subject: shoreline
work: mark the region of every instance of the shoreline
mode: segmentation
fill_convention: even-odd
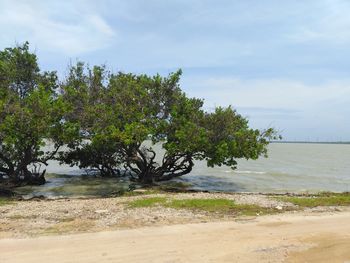
[[[157,226],[192,223],[243,220],[274,214],[295,213],[317,213],[345,211],[350,210],[350,194],[344,194],[328,193],[321,195],[319,199],[314,194],[307,195],[295,193],[276,194],[268,193],[237,193],[189,192],[169,192],[141,189],[131,192],[127,192],[128,196],[97,198],[78,197],[74,198],[58,198],[50,199],[37,197],[27,200],[15,200],[0,205],[0,239],[5,238],[32,237],[44,235],[50,235],[71,234],[85,232],[96,232],[150,226]],[[292,203],[303,199],[306,204]],[[317,203],[318,199],[324,203]],[[332,195],[336,195],[334,201]],[[309,201],[314,202],[309,205]]]
[[[10,200],[22,202],[35,201],[44,201],[48,202],[55,201],[87,200],[111,199],[139,197],[143,196],[144,197],[153,196],[154,194],[161,195],[178,195],[182,194],[189,195],[200,195],[202,194],[210,196],[210,195],[231,196],[249,196],[274,197],[317,197],[324,194],[343,194],[350,195],[350,191],[341,192],[327,191],[293,192],[288,191],[284,192],[236,192],[214,191],[207,191],[191,189],[165,189],[167,190],[159,189],[155,189],[151,188],[151,190],[141,188],[131,191],[127,191],[120,194],[110,194],[101,196],[95,195],[86,195],[64,196],[66,195],[58,196],[39,195],[19,194],[15,193],[15,195],[11,196],[0,196],[0,200],[2,198]],[[148,195],[147,191],[154,192],[154,193]]]

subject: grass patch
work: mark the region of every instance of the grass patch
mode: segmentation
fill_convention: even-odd
[[[130,207],[136,208],[141,207],[151,207],[157,205],[166,203],[167,199],[164,197],[152,197],[148,198],[135,200],[129,203]]]
[[[5,198],[0,197],[0,206],[7,205],[13,203],[13,201],[11,199]]]
[[[278,197],[277,199],[284,202],[288,202],[301,207],[307,207],[328,206],[346,206],[350,205],[350,194],[349,192],[345,193],[337,193],[323,192],[318,194],[309,196],[304,196],[300,197],[296,196],[290,197],[291,196]]]
[[[221,213],[227,214],[228,213],[236,213],[242,215],[252,215],[272,213],[275,212],[274,209],[264,208],[256,205],[242,204],[236,204],[234,201],[226,199],[185,199],[181,200],[173,200],[166,206],[178,209],[187,209],[204,211],[208,212]]]
[[[142,207],[152,207],[158,205],[171,208],[178,209],[185,209],[197,211],[203,211],[211,213],[227,214],[250,215],[257,215],[276,213],[277,210],[270,208],[265,208],[255,205],[236,204],[234,201],[226,199],[168,199],[165,197],[150,197],[150,198],[135,200],[129,203],[129,206],[133,208]]]
[[[172,200],[172,202],[168,205],[173,208],[184,209],[189,209],[204,210],[209,212],[224,211],[228,211],[234,209],[236,206],[233,201],[226,199],[184,199],[180,200]]]

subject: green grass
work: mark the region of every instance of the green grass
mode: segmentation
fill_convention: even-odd
[[[234,201],[226,199],[184,199],[182,200],[173,200],[169,203],[168,207],[180,209],[185,209],[205,211],[207,212],[222,213],[226,214],[231,213],[236,213],[242,215],[254,215],[259,214],[270,213],[274,210],[265,208],[255,205],[236,204]]]
[[[10,204],[13,202],[11,199],[5,198],[0,197],[0,206]]]
[[[307,207],[328,206],[346,206],[350,205],[350,193],[335,193],[323,192],[318,194],[309,196],[304,196],[300,197],[296,196],[291,197],[287,196],[283,197],[278,197],[277,199],[281,201],[288,202],[301,207]]]
[[[130,207],[136,208],[141,207],[151,207],[157,205],[166,203],[167,199],[164,197],[152,197],[148,198],[135,200],[129,203]]]
[[[204,210],[209,212],[224,211],[228,211],[234,209],[236,206],[233,201],[226,199],[184,199],[180,200],[172,200],[169,206],[173,208],[184,209],[189,209]]]
[[[226,199],[183,199],[179,200],[175,199],[174,200],[168,199],[164,197],[152,197],[150,198],[135,200],[129,203],[130,207],[134,208],[141,207],[152,207],[158,205],[171,208],[178,209],[185,209],[197,211],[203,211],[211,213],[228,214],[250,215],[265,214],[269,214],[277,212],[275,209],[265,208],[255,205],[250,205],[236,204],[234,201]]]

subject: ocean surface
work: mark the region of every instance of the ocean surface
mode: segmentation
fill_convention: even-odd
[[[208,168],[205,162],[197,161],[192,172],[176,180],[189,184],[192,189],[215,191],[236,192],[306,192],[333,191],[337,192],[350,191],[350,144],[314,144],[292,143],[271,143],[269,147],[269,157],[256,160],[238,160],[238,166],[236,170],[224,166],[213,168]],[[125,178],[112,178],[106,179],[87,176],[85,172],[75,167],[61,165],[57,162],[51,162],[47,169],[47,177],[48,183],[42,186],[18,188],[19,192],[30,195],[63,196],[103,196],[128,188],[130,182]]]

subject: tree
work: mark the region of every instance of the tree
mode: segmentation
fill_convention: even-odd
[[[101,128],[104,120],[101,120],[102,115],[107,113],[107,105],[104,100],[106,87],[105,86],[109,73],[104,66],[100,67],[96,66],[91,69],[82,62],[77,62],[76,66],[71,65],[69,69],[69,73],[62,87],[63,100],[70,105],[74,105],[71,112],[66,115],[65,119],[70,122],[76,124],[80,131],[80,136],[72,137],[68,147],[71,151],[64,151],[60,152],[60,161],[72,166],[76,165],[82,168],[88,168],[97,169],[102,177],[114,176],[120,172],[115,168],[120,166],[118,146],[116,142],[104,136],[103,130]]]
[[[40,184],[45,183],[45,170],[41,171],[41,165],[47,165],[48,160],[52,159],[59,149],[65,142],[74,129],[69,123],[65,123],[62,118],[67,106],[57,93],[55,92],[58,87],[57,77],[55,72],[45,72],[41,73],[37,61],[37,56],[29,51],[29,45],[26,41],[23,45],[12,48],[7,48],[0,52],[0,173],[7,175],[11,184],[15,185],[30,184]],[[44,150],[47,142],[53,143],[53,149],[48,149]]]
[[[266,147],[271,139],[277,138],[276,132],[272,129],[261,131],[249,128],[248,121],[231,108],[216,108],[214,112],[208,113],[203,110],[203,101],[195,98],[189,98],[181,91],[179,83],[181,74],[180,70],[166,77],[128,74],[123,73],[113,74],[106,74],[96,82],[92,80],[96,78],[95,69],[91,71],[80,63],[76,66],[71,68],[70,75],[64,89],[65,97],[72,98],[71,94],[77,94],[80,99],[79,106],[75,108],[75,115],[70,117],[80,123],[81,133],[80,139],[72,143],[69,151],[61,154],[61,160],[70,164],[77,164],[81,167],[90,167],[99,169],[102,175],[114,175],[116,171],[123,169],[134,179],[145,184],[151,184],[158,181],[168,180],[191,172],[194,165],[194,160],[205,160],[209,166],[226,165],[236,168],[236,158],[256,159],[267,152]],[[163,152],[161,157],[157,156],[158,152],[154,150],[154,145],[161,145]],[[87,103],[93,99],[99,102],[94,104]],[[93,95],[92,90],[96,90],[96,83],[99,88]]]

